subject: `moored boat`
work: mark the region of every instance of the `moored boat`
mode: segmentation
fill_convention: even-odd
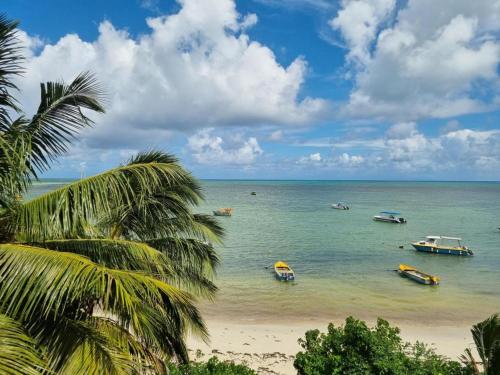
[[[402,224],[408,222],[404,218],[399,215],[402,215],[398,212],[394,211],[384,211],[380,212],[380,215],[375,215],[372,220],[378,221],[392,223]]]
[[[287,263],[280,261],[279,261],[275,263],[274,268],[276,277],[278,280],[287,281],[293,281],[295,278],[294,271],[289,267]]]
[[[440,278],[420,271],[413,267],[403,264],[399,265],[398,273],[402,276],[407,277],[421,284],[428,285],[439,285]]]
[[[232,213],[233,209],[231,208],[221,208],[212,212],[216,216],[232,216]]]
[[[427,236],[425,240],[413,243],[411,244],[417,251],[438,254],[452,255],[467,256],[471,256],[475,254],[466,246],[461,243],[462,239],[457,237],[437,236]],[[449,244],[450,240],[451,241],[457,244]]]
[[[345,210],[349,210],[350,208],[346,203],[342,202],[337,202],[339,203],[333,204],[331,205],[332,209]]]

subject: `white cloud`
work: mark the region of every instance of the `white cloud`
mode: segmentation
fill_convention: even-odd
[[[396,0],[343,0],[341,4],[341,8],[335,18],[331,19],[329,23],[333,29],[339,30],[349,49],[347,57],[351,62],[364,64],[370,59],[370,48],[376,36],[380,24],[387,19],[393,10],[396,4]]]
[[[272,141],[279,141],[283,139],[284,134],[282,130],[275,130],[277,131],[273,131],[269,136],[269,140]]]
[[[374,12],[376,8],[369,0],[344,1],[336,18],[331,21],[332,26],[338,28],[350,49],[347,55],[347,60],[357,59],[358,65],[349,67],[354,76],[354,86],[347,105],[343,110],[343,114],[350,117],[378,118],[399,121],[413,121],[424,118],[443,118],[489,110],[499,105],[499,79],[497,69],[500,59],[500,46],[498,35],[500,28],[500,7],[497,0],[487,0],[476,2],[465,0],[409,0],[406,6],[398,11],[392,22],[382,27],[377,27],[387,15],[391,5],[384,0],[378,17]],[[479,85],[482,91],[476,90]]]
[[[118,30],[108,21],[100,23],[98,40],[85,41],[75,34],[68,34],[53,44],[48,44],[35,56],[30,56],[27,62],[27,71],[20,84],[24,94],[22,101],[34,110],[37,103],[39,82],[63,78],[70,81],[79,71],[92,70],[105,85],[109,98],[108,113],[99,120],[99,126],[87,135],[88,145],[94,147],[135,147],[160,139],[165,131],[199,129],[207,126],[276,124],[289,125],[309,123],[325,109],[324,100],[307,97],[298,99],[307,70],[306,61],[299,56],[287,66],[279,65],[272,50],[249,37],[244,31],[258,21],[255,14],[243,16],[238,13],[233,0],[178,0],[182,8],[175,14],[147,19],[150,32],[135,39],[124,30]]]
[[[188,138],[188,147],[191,152],[193,159],[199,164],[222,165],[220,164],[248,165],[254,163],[258,156],[262,155],[263,151],[260,147],[256,138],[252,137],[245,139],[239,135],[230,138],[225,140],[222,137],[213,135],[214,128],[208,128],[200,131]]]
[[[399,123],[395,124],[388,129],[387,133],[387,137],[390,139],[402,139],[407,138],[413,135],[417,132],[416,128],[416,124],[413,122],[401,122],[403,123]]]

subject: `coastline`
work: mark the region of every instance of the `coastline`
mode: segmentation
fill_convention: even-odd
[[[255,323],[239,323],[228,320],[224,321],[213,318],[206,321],[210,336],[210,342],[206,343],[194,337],[188,338],[191,359],[196,359],[198,350],[203,354],[200,360],[206,360],[212,356],[216,356],[221,360],[229,360],[239,363],[244,363],[255,370],[260,374],[278,374],[283,375],[296,374],[293,364],[295,354],[301,350],[297,340],[303,337],[306,331],[313,329],[318,329],[322,332],[326,331],[329,321],[310,321],[304,322],[279,320],[275,322]],[[389,323],[400,328],[402,340],[414,343],[418,341],[423,342],[435,349],[438,354],[446,356],[454,360],[467,348],[472,346],[473,341],[470,332],[470,328],[474,322],[468,325],[461,323],[454,325],[435,325],[391,320]],[[330,321],[336,325],[342,325],[344,320],[335,319]],[[368,320],[368,325],[373,326],[375,322]]]

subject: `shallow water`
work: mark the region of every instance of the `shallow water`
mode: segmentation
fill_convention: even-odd
[[[226,230],[224,245],[219,248],[222,262],[216,282],[220,289],[214,304],[203,302],[203,309],[206,316],[241,321],[257,321],[335,319],[351,314],[368,320],[380,316],[389,319],[448,324],[476,321],[500,310],[500,183],[452,182],[374,182],[352,181],[204,181],[206,201],[198,211],[208,213],[220,207],[233,207],[233,217],[219,219]],[[475,253],[474,258],[416,253],[409,243],[427,235],[460,236]],[[400,277],[393,271],[400,263],[406,263],[441,277],[441,285],[437,287],[422,286]],[[285,260],[295,270],[297,279],[292,283],[277,282],[272,276],[272,264],[278,260]],[[402,225],[373,222],[372,216],[383,210],[401,211],[409,223]],[[332,210],[329,204],[344,200],[352,206],[350,211]],[[58,186],[43,184],[34,187],[33,195]],[[254,190],[257,196],[249,195]]]

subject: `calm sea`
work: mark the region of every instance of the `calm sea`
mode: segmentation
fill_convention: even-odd
[[[216,278],[220,290],[214,303],[203,303],[204,313],[217,318],[251,322],[256,321],[338,319],[350,314],[370,320],[379,316],[390,319],[446,324],[477,321],[500,309],[500,183],[476,182],[391,182],[345,181],[203,181],[206,201],[198,210],[207,214],[220,207],[233,207],[233,217],[219,218],[227,233],[223,245],[218,248],[223,262]],[[409,244],[428,235],[460,236],[475,253],[474,257],[443,256],[417,253]],[[404,262],[441,277],[441,285],[437,287],[422,286],[400,277],[393,270]],[[273,278],[272,267],[276,260],[284,260],[295,270],[297,280],[292,283],[279,282]],[[402,225],[373,222],[372,216],[383,210],[398,210],[409,221]],[[60,180],[35,186],[31,194],[37,194],[60,186]],[[329,205],[338,201],[348,202],[352,208],[348,211],[332,210]]]

